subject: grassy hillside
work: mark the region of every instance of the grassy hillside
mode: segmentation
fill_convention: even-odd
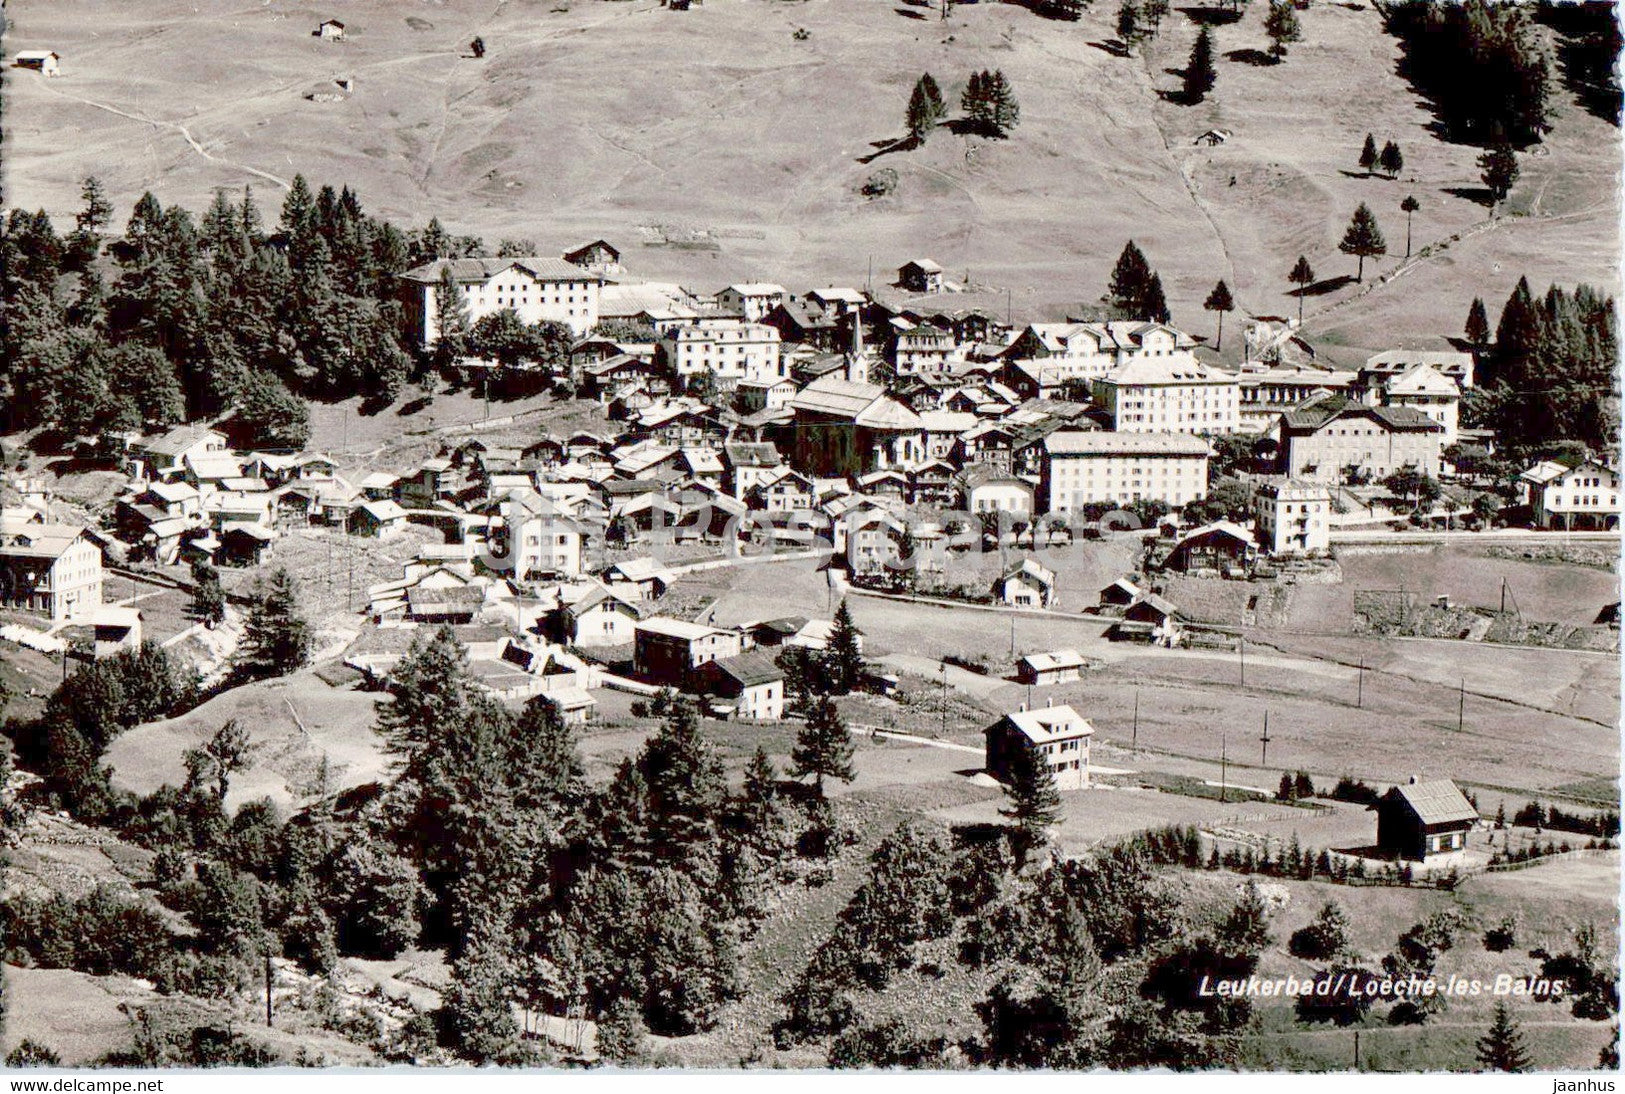
[[[1143,58],[1109,51],[1114,5],[1101,2],[1078,23],[1051,22],[1016,4],[959,6],[948,21],[912,0],[719,0],[680,14],[643,0],[508,0],[495,4],[353,1],[337,9],[273,0],[202,18],[189,3],[25,0],[12,6],[9,48],[52,47],[63,54],[65,77],[53,81],[7,69],[7,201],[71,217],[81,176],[98,173],[124,212],[143,189],[201,208],[211,188],[255,183],[268,205],[293,173],[357,187],[370,209],[416,225],[437,214],[453,230],[532,238],[547,249],[600,233],[625,244],[633,271],[708,286],[765,275],[797,285],[864,281],[871,255],[880,285],[906,257],[927,254],[979,288],[983,304],[1050,316],[1098,296],[1122,241],[1136,237],[1163,275],[1177,320],[1201,333],[1211,325],[1198,306],[1217,277],[1228,279],[1242,308],[1259,315],[1291,311],[1284,274],[1300,251],[1331,280],[1354,271],[1335,246],[1355,204],[1370,201],[1397,256],[1404,248],[1403,196],[1417,194],[1415,248],[1461,236],[1387,285],[1375,283],[1398,259],[1368,264],[1366,284],[1335,287],[1310,301],[1311,331],[1353,350],[1457,331],[1473,293],[1503,297],[1516,279],[1614,282],[1618,131],[1568,101],[1542,154],[1526,156],[1510,219],[1488,228],[1488,210],[1474,199],[1476,150],[1437,141],[1428,109],[1395,72],[1398,50],[1367,5],[1319,3],[1303,14],[1304,38],[1282,66],[1256,65],[1264,4],[1217,32],[1218,90],[1200,107],[1169,102],[1197,26],[1177,10]],[[903,107],[915,76],[930,69],[953,103],[971,70],[1003,68],[1021,100],[1022,125],[1007,143],[937,132],[923,149],[871,156],[902,133]],[[1400,142],[1407,164],[1399,181],[1360,178],[1353,165],[1365,132]],[[902,176],[896,195],[868,203],[856,191],[881,166]],[[304,97],[342,76],[356,81],[349,99],[319,104]],[[347,42],[322,42],[310,33],[329,14],[350,24]],[[716,250],[650,246],[701,230]],[[1210,125],[1232,130],[1232,140],[1212,150],[1192,143]],[[490,46],[484,61],[461,55],[476,33]]]

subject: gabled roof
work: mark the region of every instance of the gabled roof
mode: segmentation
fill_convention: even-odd
[[[1385,797],[1402,801],[1414,812],[1423,824],[1430,825],[1475,822],[1480,818],[1478,812],[1450,779],[1438,779],[1394,786]]]
[[[201,426],[180,426],[165,433],[142,441],[139,446],[150,454],[176,457],[197,444],[211,439],[224,443],[224,437],[214,430]]]
[[[1283,431],[1306,433],[1316,432],[1335,421],[1365,418],[1375,422],[1394,432],[1444,432],[1444,427],[1417,409],[1405,406],[1371,406],[1351,401],[1339,395],[1333,395],[1303,404],[1283,414],[1281,420]]]
[[[786,295],[785,287],[771,283],[740,283],[727,286],[724,291],[731,291],[741,296],[747,297],[760,296],[781,296]]]
[[[855,418],[885,394],[885,389],[879,385],[847,380],[836,375],[825,375],[803,388],[791,403],[794,409],[845,417]]]
[[[1141,385],[1175,385],[1236,383],[1238,374],[1214,368],[1200,361],[1186,351],[1165,356],[1152,356],[1136,357],[1106,375],[1101,383],[1118,386]]]
[[[565,252],[562,257],[565,261],[574,264],[578,264],[588,258],[590,252],[596,249],[607,250],[614,259],[618,260],[620,256],[620,250],[604,239],[597,239]]]
[[[724,445],[724,451],[729,465],[734,468],[775,468],[785,463],[784,458],[775,445],[765,442],[730,442]]]
[[[605,571],[606,576],[615,575],[628,582],[638,582],[650,580],[659,580],[669,585],[675,579],[675,575],[659,561],[651,557],[642,557],[615,563]]]
[[[1093,726],[1069,705],[1061,705],[1011,713],[1006,715],[1004,720],[1018,730],[1033,744],[1045,744],[1053,741],[1093,735]]]
[[[1159,455],[1208,456],[1212,453],[1208,442],[1195,435],[1142,432],[1086,431],[1063,430],[1051,434],[1043,441],[1049,455]]]
[[[1456,382],[1432,365],[1423,363],[1414,365],[1388,381],[1387,392],[1389,396],[1421,395],[1444,397],[1460,396],[1460,389]]]
[[[720,628],[666,617],[655,617],[637,622],[635,630],[690,641],[728,632]]]
[[[774,662],[761,652],[749,651],[739,655],[710,662],[700,670],[707,675],[725,675],[743,687],[757,686],[782,680],[784,675]]]
[[[912,268],[927,273],[941,273],[944,269],[931,259],[912,259],[902,265],[899,269],[904,270]]]
[[[1030,578],[1044,586],[1050,586],[1054,584],[1056,574],[1032,558],[1028,557],[1005,571],[1001,577],[1001,581],[1019,577]]]
[[[453,280],[459,283],[484,282],[510,268],[518,268],[540,281],[557,281],[602,280],[598,276],[561,258],[539,257],[479,257],[436,260],[411,269],[400,275],[401,279],[426,284],[438,283],[443,269],[450,269]]]
[[[1064,649],[1050,652],[1028,654],[1018,659],[1018,663],[1024,664],[1036,671],[1050,671],[1069,668],[1081,668],[1085,663],[1084,657],[1075,650]]]

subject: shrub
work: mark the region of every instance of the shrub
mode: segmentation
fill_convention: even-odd
[[[896,171],[890,168],[883,168],[870,175],[862,187],[862,193],[867,197],[872,199],[886,196],[896,191],[899,181],[899,177]]]

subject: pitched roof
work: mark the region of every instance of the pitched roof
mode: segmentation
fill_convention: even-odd
[[[726,632],[719,628],[666,617],[655,617],[637,622],[636,630],[690,641]]]
[[[879,385],[847,380],[835,375],[825,375],[803,388],[791,403],[793,409],[855,418],[885,394],[885,389]]]
[[[743,687],[757,686],[782,680],[784,675],[774,662],[761,652],[750,651],[739,655],[710,662],[701,670],[708,674],[725,674]]]
[[[1052,741],[1092,735],[1094,731],[1088,720],[1083,719],[1069,704],[1010,713],[1005,716],[1005,720],[1017,729],[1033,744],[1044,744]]]
[[[426,284],[433,284],[439,282],[442,269],[449,269],[454,280],[460,283],[483,282],[512,267],[517,267],[538,280],[602,280],[594,274],[561,258],[560,257],[478,257],[435,260],[409,270],[400,275],[401,279]]]
[[[0,556],[17,558],[56,559],[78,540],[84,529],[77,525],[43,524],[7,518],[0,521]]]
[[[1144,432],[1090,431],[1063,430],[1050,434],[1044,441],[1046,450],[1051,456],[1094,455],[1161,455],[1210,456],[1211,452],[1208,442],[1194,435]]]
[[[1238,374],[1214,368],[1203,363],[1187,352],[1161,356],[1148,356],[1134,358],[1106,375],[1100,382],[1118,386],[1135,385],[1171,385],[1236,383]]]
[[[1479,820],[1478,813],[1451,779],[1438,779],[1395,786],[1389,793],[1406,803],[1426,826]]]
[[[1444,432],[1444,427],[1416,408],[1405,406],[1371,406],[1350,401],[1343,397],[1334,395],[1312,401],[1288,411],[1281,418],[1283,430],[1305,433],[1316,432],[1334,421],[1361,418],[1369,419],[1395,432]]]
[[[756,468],[772,468],[780,466],[786,461],[775,445],[767,442],[730,442],[724,445],[724,452],[730,465],[735,468],[747,467]]]
[[[1050,652],[1042,652],[1025,655],[1018,660],[1036,671],[1050,671],[1058,669],[1082,667],[1085,663],[1084,657],[1075,650],[1063,649]]]

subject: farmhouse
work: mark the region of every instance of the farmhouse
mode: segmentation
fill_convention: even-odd
[[[334,41],[344,41],[346,36],[346,28],[344,23],[335,19],[327,19],[319,24],[313,35],[325,40]]]
[[[1328,396],[1285,413],[1277,424],[1279,470],[1290,478],[1338,482],[1352,469],[1375,480],[1408,466],[1435,478],[1438,474],[1445,427],[1413,407],[1366,406],[1338,396]]]
[[[563,253],[564,261],[602,275],[618,274],[622,272],[621,257],[620,251],[604,239],[598,239]]]
[[[686,686],[694,670],[711,661],[738,656],[742,651],[742,637],[739,632],[665,617],[656,617],[636,623],[634,630],[634,670],[645,680],[675,686]]]
[[[1619,476],[1614,470],[1592,460],[1586,460],[1572,465],[1555,461],[1543,461],[1520,474],[1520,486],[1527,498],[1533,524],[1541,528],[1584,528],[1604,529],[1617,527],[1619,519]]]
[[[945,291],[944,272],[941,266],[929,259],[914,259],[899,267],[897,284],[905,291],[916,293],[937,293]]]
[[[559,258],[536,257],[518,258],[475,258],[439,259],[401,273],[402,296],[409,328],[419,333],[422,346],[431,347],[439,337],[436,315],[436,296],[444,274],[461,290],[469,323],[509,308],[527,325],[547,321],[562,323],[579,337],[597,325],[603,276]]]
[[[1418,781],[1413,777],[1409,783],[1392,787],[1371,809],[1377,813],[1377,847],[1404,859],[1424,861],[1431,855],[1460,851],[1466,848],[1467,834],[1479,819],[1479,814],[1451,779]]]
[[[1017,750],[1028,750],[1042,757],[1049,767],[1059,790],[1086,789],[1090,783],[1090,740],[1094,730],[1069,704],[1015,712],[1007,715],[985,731],[987,772],[1004,783],[1010,780],[1011,758]]]
[[[1085,662],[1082,656],[1076,650],[1064,649],[1055,651],[1025,655],[1017,660],[1016,672],[1018,681],[1024,684],[1043,686],[1080,680]]]
[[[716,302],[719,308],[728,313],[740,315],[748,323],[759,323],[775,308],[784,302],[789,296],[783,286],[767,283],[746,283],[727,286],[716,295]]]
[[[14,67],[36,70],[46,77],[56,77],[61,75],[60,64],[60,55],[53,51],[39,50],[18,51],[14,58]]]
[[[1041,495],[1048,511],[1080,510],[1093,503],[1124,504],[1147,499],[1158,499],[1176,508],[1207,496],[1209,443],[1199,437],[1173,433],[1060,431],[1049,435],[1043,442]]]
[[[1228,521],[1219,521],[1190,530],[1180,536],[1164,560],[1165,568],[1187,573],[1208,571],[1229,575],[1244,573],[1256,550],[1250,534],[1246,528]]]
[[[1297,555],[1329,551],[1331,502],[1329,490],[1322,484],[1290,480],[1263,480],[1256,485],[1253,496],[1254,536],[1261,550],[1273,555]]]
[[[1137,640],[1171,648],[1180,644],[1184,636],[1177,606],[1157,594],[1146,592],[1124,609],[1122,619],[1107,630],[1107,638],[1114,640]]]
[[[33,522],[8,516],[0,518],[0,607],[43,613],[55,623],[84,616],[95,611],[102,604],[103,576],[101,550],[81,526]]]
[[[735,656],[707,662],[696,673],[700,690],[727,702],[724,713],[743,719],[762,721],[776,721],[782,717],[784,708],[784,675],[766,654],[754,650]]]

